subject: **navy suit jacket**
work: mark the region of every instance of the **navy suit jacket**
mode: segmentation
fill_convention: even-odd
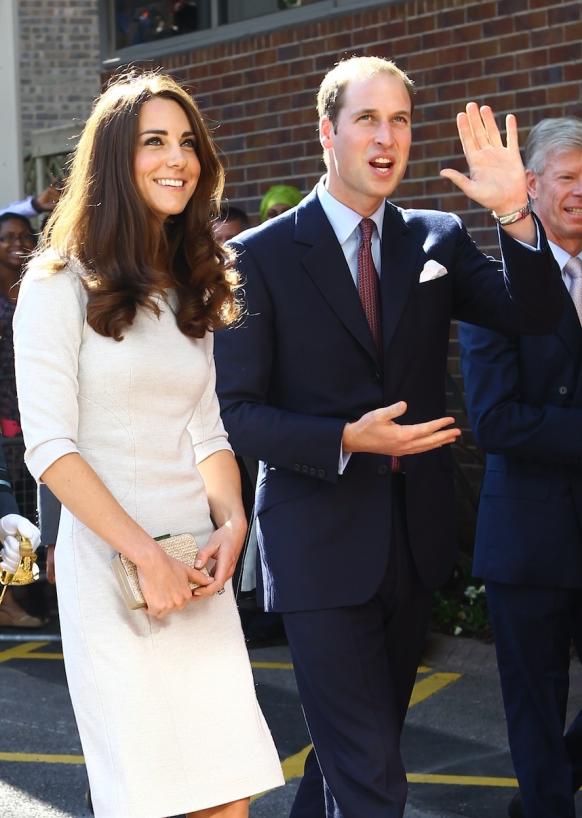
[[[571,588],[582,586],[582,328],[572,301],[564,287],[564,311],[555,331],[545,336],[504,336],[469,325],[460,327],[462,362],[469,416],[478,443],[487,453],[478,517],[474,569],[476,576],[503,583]]]
[[[238,326],[216,334],[217,387],[224,421],[236,453],[262,460],[257,488],[256,507],[266,609],[283,611],[316,609],[363,603],[373,595],[385,573],[390,545],[391,519],[390,458],[366,453],[353,454],[343,475],[337,475],[343,426],[371,410],[403,399],[409,404],[404,423],[425,421],[445,415],[445,376],[451,316],[502,328],[547,331],[559,317],[562,298],[561,279],[543,235],[541,253],[534,253],[503,235],[502,250],[510,276],[507,290],[500,265],[479,252],[456,216],[439,212],[402,210],[387,202],[383,228],[381,290],[384,352],[380,360],[340,245],[314,191],[293,210],[237,237],[232,243],[238,254],[238,265],[243,281],[246,316]],[[411,549],[423,583],[434,588],[448,577],[456,557],[453,511],[453,480],[451,452],[446,448],[404,458],[408,531]],[[420,284],[420,272],[430,258],[447,268],[448,275]]]

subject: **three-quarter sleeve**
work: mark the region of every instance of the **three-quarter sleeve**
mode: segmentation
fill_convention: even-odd
[[[50,274],[43,271],[41,257],[24,278],[20,291],[14,321],[15,370],[22,429],[26,447],[25,461],[32,475],[38,480],[50,465],[64,455],[77,452],[78,416],[78,375],[79,353],[84,328],[86,297],[79,277],[67,270]]]
[[[194,413],[188,428],[192,438],[196,461],[199,463],[215,452],[221,450],[232,451],[230,444],[220,416],[220,409],[215,389],[216,385],[216,373],[213,353],[214,339],[213,333],[208,332],[204,339],[207,350],[209,370],[208,380],[200,401]]]

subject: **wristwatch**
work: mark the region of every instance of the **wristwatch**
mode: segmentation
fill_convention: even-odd
[[[532,212],[529,200],[523,207],[508,214],[498,216],[495,211],[491,211],[491,215],[496,222],[502,226],[510,225],[526,218]]]

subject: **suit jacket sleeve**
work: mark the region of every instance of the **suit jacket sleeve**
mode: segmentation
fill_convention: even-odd
[[[539,233],[539,251],[521,244],[499,228],[499,240],[503,263],[499,270],[499,278],[492,273],[491,258],[487,259],[478,249],[464,228],[460,231],[456,255],[457,267],[463,273],[456,278],[454,316],[462,321],[478,324],[502,333],[513,334],[521,333],[544,334],[553,331],[559,320],[563,310],[563,286],[559,267],[551,252],[542,225],[534,214]],[[505,286],[499,287],[501,279]]]
[[[582,408],[567,407],[548,404],[534,405],[523,400],[523,388],[520,383],[519,337],[505,336],[467,324],[460,324],[461,363],[464,380],[469,420],[478,444],[488,453],[513,455],[531,461],[580,466],[582,462]]]
[[[51,491],[46,484],[40,483],[38,490],[38,501],[39,523],[41,534],[41,543],[44,545],[51,545],[56,543],[60,519],[61,507],[61,503]]]
[[[12,485],[6,463],[4,451],[2,445],[0,445],[0,517],[13,513],[19,514],[19,509],[13,494]]]
[[[238,455],[254,458],[316,478],[337,481],[342,432],[347,420],[292,412],[274,405],[271,398],[273,379],[283,375],[275,371],[275,334],[273,329],[276,313],[261,271],[248,248],[233,244],[240,253],[237,265],[244,287],[244,316],[239,326],[215,333],[215,354],[217,366],[217,392],[219,396],[223,420],[234,450]],[[297,332],[302,331],[298,323]]]

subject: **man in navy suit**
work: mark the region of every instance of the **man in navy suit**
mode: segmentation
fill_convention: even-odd
[[[236,452],[262,460],[257,487],[256,507],[266,609],[282,612],[304,711],[315,749],[293,807],[292,818],[400,818],[408,790],[400,750],[400,735],[428,622],[432,589],[447,578],[455,561],[451,443],[459,434],[445,414],[445,372],[451,315],[501,328],[547,332],[561,312],[561,283],[542,231],[528,212],[525,175],[519,154],[515,117],[507,117],[508,145],[504,147],[490,108],[470,103],[459,117],[460,134],[470,168],[470,179],[449,168],[442,173],[507,224],[499,231],[506,272],[476,248],[457,217],[439,212],[402,210],[387,202],[405,173],[410,148],[413,99],[411,80],[390,61],[369,57],[343,61],[324,78],[318,96],[319,134],[328,173],[297,207],[233,240],[243,284],[246,317],[237,328],[216,334],[218,390],[225,422]]]
[[[553,333],[543,336],[504,336],[469,325],[461,327],[462,357],[469,416],[478,442],[488,454],[478,516],[474,572],[485,580],[490,616],[494,631],[512,756],[521,792],[510,804],[509,815],[530,818],[572,818],[575,814],[573,791],[582,783],[582,715],[578,716],[564,739],[571,641],[581,656],[582,641],[582,121],[575,118],[543,119],[530,133],[526,147],[526,169],[530,201],[546,232],[552,252],[563,273],[565,310]]]

